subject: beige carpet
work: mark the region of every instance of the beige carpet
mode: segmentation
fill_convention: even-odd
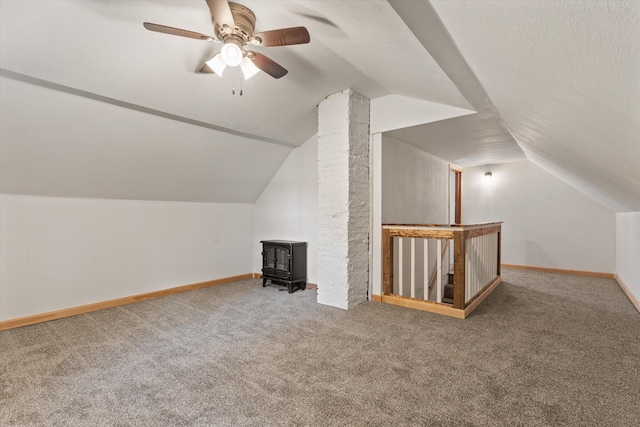
[[[464,321],[379,303],[365,303],[346,311],[315,304],[315,291],[279,292],[277,287],[261,288],[261,280],[248,280],[8,331],[0,332],[0,425],[166,426],[181,425],[233,426],[240,425],[322,425],[545,426],[637,426],[640,419],[640,315],[612,280],[506,270],[503,283]]]

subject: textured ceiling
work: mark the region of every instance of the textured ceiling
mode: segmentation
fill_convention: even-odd
[[[147,21],[210,34],[214,33],[205,0],[161,1],[77,1],[3,1],[1,5],[0,63],[3,69],[149,108],[298,146],[317,131],[316,105],[328,95],[351,88],[370,98],[391,94],[397,94],[465,108],[469,104],[385,1],[277,1],[247,0],[242,3],[251,8],[257,16],[256,31],[300,25],[308,26],[312,41],[308,45],[268,48],[255,48],[289,69],[289,74],[278,81],[261,72],[244,84],[243,96],[232,95],[232,88],[240,85],[237,69],[230,69],[221,77],[193,73],[220,48],[219,44],[151,32],[144,29],[141,22]]]
[[[410,127],[389,132],[391,136],[409,143],[440,158],[445,159],[461,167],[466,167],[502,163],[508,163],[525,159],[524,154],[520,148],[509,133],[505,132],[499,119],[491,115],[477,113],[416,126]]]
[[[486,1],[480,2],[447,0],[431,2],[460,51],[484,87],[488,95],[513,135],[532,161],[618,211],[640,210],[640,1]]]
[[[141,26],[146,21],[213,34],[205,0],[99,0],[21,1],[1,0],[0,5],[0,79],[2,103],[2,191],[64,196],[243,202],[255,200],[290,150],[315,134],[317,127],[317,104],[328,95],[351,88],[372,99],[396,95],[478,113],[393,131],[394,136],[454,163],[465,166],[529,159],[615,210],[640,210],[640,2],[618,1],[293,0],[289,1],[243,0],[257,15],[257,31],[300,25],[308,27],[312,39],[309,45],[257,49],[290,70],[288,75],[277,81],[261,72],[243,85],[243,97],[230,93],[241,84],[237,74],[229,71],[221,78],[194,72],[221,47],[213,43],[149,32]],[[70,169],[83,172],[82,183],[68,177]],[[77,134],[69,128],[82,122]],[[92,142],[85,146],[79,143],[79,137]]]
[[[141,24],[146,21],[210,34],[214,33],[205,0],[146,0],[112,1],[102,0],[0,1],[1,169],[0,191],[10,193],[52,196],[219,202],[254,202],[293,147],[301,145],[317,132],[317,104],[328,95],[351,88],[372,99],[394,94],[458,110],[470,108],[469,103],[386,1],[282,1],[242,0],[257,16],[256,31],[303,25],[308,28],[312,39],[308,45],[257,49],[290,70],[280,81],[261,73],[243,84],[243,96],[238,96],[240,81],[237,69],[228,69],[222,77],[194,73],[220,48],[219,44],[149,32]]]
[[[524,160],[524,154],[499,115],[480,82],[451,38],[448,32],[430,3],[422,1],[389,0],[391,5],[425,48],[434,58],[478,113],[430,123],[392,132],[390,134],[419,148],[462,167],[475,166],[490,163],[501,163]]]

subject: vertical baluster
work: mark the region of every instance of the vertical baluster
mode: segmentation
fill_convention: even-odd
[[[467,285],[465,300],[465,302],[469,301],[469,295],[472,295],[473,291],[473,285],[472,280],[473,274],[473,270],[471,267],[471,259],[473,256],[473,239],[466,239],[464,243],[466,248],[464,260],[466,268],[465,269],[466,274],[466,278],[465,282]]]
[[[491,264],[493,268],[493,277],[496,277],[498,274],[498,233],[493,233],[493,259],[491,262]]]
[[[488,236],[489,244],[489,258],[487,261],[487,270],[489,278],[489,280],[493,279],[495,276],[493,273],[493,233],[492,233]]]
[[[403,263],[404,265],[403,256],[403,238],[398,236],[398,263],[399,261],[398,268],[398,295],[403,296]]]
[[[485,235],[484,251],[485,257],[483,261],[483,267],[484,273],[483,286],[489,282],[490,271],[489,264],[491,256],[490,249],[490,239],[491,235]]]
[[[489,280],[490,280],[494,277],[493,272],[493,246],[494,248],[493,241],[493,235],[495,234],[490,234],[488,237],[488,253],[487,268]]]
[[[476,294],[479,288],[481,288],[484,275],[484,250],[483,252],[484,246],[484,236],[479,236],[478,243],[478,250],[479,254],[478,261],[478,280],[476,284],[476,288],[472,296]]]
[[[473,295],[477,286],[478,272],[478,262],[479,256],[478,252],[479,248],[479,242],[477,237],[472,239],[474,249],[472,253],[474,258],[472,259],[473,265],[473,269],[472,284],[470,292],[467,298],[470,299]]]
[[[482,256],[480,261],[481,269],[481,279],[478,288],[475,293],[477,293],[480,288],[485,285],[487,274],[486,269],[486,265],[488,260],[486,244],[487,243],[486,239],[486,235],[481,235],[481,252]]]
[[[442,303],[442,263],[441,252],[442,248],[441,247],[442,243],[441,239],[437,239],[436,258],[437,263],[436,264],[436,284],[437,302]]]
[[[489,234],[491,235],[487,235],[487,252],[486,267],[487,283],[490,281],[493,276],[492,273],[492,262],[491,262],[493,258],[493,234]]]
[[[471,242],[473,249],[471,253],[471,259],[472,271],[470,291],[468,293],[466,297],[468,301],[473,294],[475,290],[477,279],[477,266],[478,252],[477,254],[478,247],[477,242],[477,238],[471,238]]]
[[[490,270],[489,264],[491,257],[491,250],[490,252],[491,244],[491,235],[485,235],[484,252],[485,257],[483,260],[483,267],[484,273],[483,286],[489,282]]]
[[[493,263],[494,269],[494,276],[497,276],[499,271],[499,237],[499,233],[495,233],[494,236],[495,245],[494,250],[494,259]]]
[[[495,263],[494,261],[496,276],[501,274],[501,269],[500,265],[501,261],[501,232],[497,232],[495,238]]]
[[[487,236],[487,259],[486,263],[487,277],[487,282],[490,281],[493,276],[492,271],[493,247],[493,234],[491,234]]]
[[[479,236],[478,239],[478,282],[476,286],[476,294],[481,285],[484,278],[484,254],[483,249],[484,241],[483,236]]]
[[[491,269],[492,247],[492,235],[487,235],[486,238],[486,254],[487,258],[485,260],[486,282],[487,283],[490,281],[491,277]]]
[[[474,250],[475,257],[474,262],[475,260],[475,266],[474,268],[475,272],[474,277],[474,281],[472,291],[469,296],[471,299],[477,290],[479,280],[479,276],[481,272],[480,264],[481,258],[481,254],[480,237],[474,238],[475,252]]]
[[[476,294],[478,290],[481,285],[482,277],[482,270],[483,254],[482,249],[483,241],[482,236],[479,236],[477,240],[477,269],[476,282],[475,287],[471,296],[472,298]]]
[[[423,299],[428,301],[430,296],[429,293],[429,253],[428,249],[429,243],[429,239],[423,239],[424,252],[423,257],[423,261],[424,271],[423,275],[424,285],[424,295]]]
[[[478,288],[479,291],[482,287],[488,283],[487,277],[489,276],[489,272],[487,270],[487,262],[489,261],[489,257],[487,253],[487,235],[483,233],[482,238],[482,279]]]
[[[491,281],[495,276],[494,267],[494,261],[493,263],[495,249],[494,248],[494,234],[492,234],[488,237],[490,237],[489,242],[489,253],[488,268],[490,279]]]
[[[479,272],[478,276],[478,280],[474,294],[474,296],[481,287],[484,275],[484,250],[483,252],[484,246],[484,235],[479,238],[478,242],[479,250],[478,268]]]
[[[411,238],[410,243],[410,258],[411,270],[410,274],[411,288],[411,298],[415,298],[416,294],[415,271],[416,266],[415,259],[415,238]]]

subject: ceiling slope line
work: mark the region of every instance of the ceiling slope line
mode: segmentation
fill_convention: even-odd
[[[482,115],[497,119],[501,129],[513,142],[526,157],[526,154],[493,104],[481,83],[463,56],[446,28],[433,7],[427,0],[419,2],[405,2],[401,0],[387,0],[390,5],[405,23],[443,71],[477,112]]]
[[[236,130],[189,118],[120,100],[112,98],[41,79],[0,67],[0,76],[30,84],[86,98],[113,105],[148,114],[184,123],[209,129],[236,136],[291,148],[296,148],[297,145]]]

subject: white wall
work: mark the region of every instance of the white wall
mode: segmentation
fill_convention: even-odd
[[[449,163],[388,135],[374,134],[371,140],[372,209],[371,256],[370,293],[376,295],[382,294],[382,263],[381,226],[386,223],[411,224],[448,223]]]
[[[640,300],[640,212],[616,213],[616,272],[625,285],[638,300]]]
[[[616,213],[589,198],[529,161],[463,169],[463,223],[504,221],[502,239],[502,262],[508,264],[613,273],[616,266],[615,250],[616,246]],[[484,173],[491,170],[493,176],[490,182],[485,181]]]
[[[253,228],[253,206],[249,204],[226,204],[89,199],[53,198],[32,196],[0,195],[0,321],[194,283],[252,272]]]
[[[291,148],[209,128],[202,123],[198,126],[75,94],[23,82],[0,76],[0,193],[10,194],[81,198],[176,201],[212,203],[253,203],[290,152]]]
[[[449,163],[402,141],[387,135],[383,135],[382,140],[382,223],[411,224],[444,224],[448,222]]]
[[[260,240],[278,239],[304,241],[308,243],[307,252],[307,269],[308,282],[317,283],[317,274],[318,252],[317,248],[318,234],[317,218],[318,204],[317,139],[315,135],[301,146],[293,150],[262,193],[255,202],[254,219],[253,258],[253,272],[261,272],[262,264]]]

